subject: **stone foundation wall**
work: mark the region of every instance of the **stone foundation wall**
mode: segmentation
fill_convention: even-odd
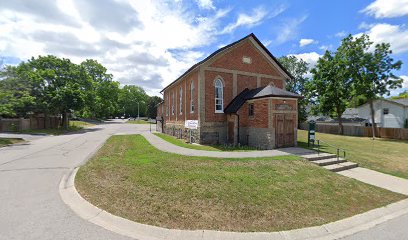
[[[247,145],[261,149],[271,149],[275,148],[275,133],[273,129],[267,128],[248,128],[246,132],[245,138],[245,142]]]
[[[227,125],[226,121],[221,123],[205,123],[205,125],[201,127],[200,135],[202,144],[227,144]]]
[[[182,139],[183,139],[188,142],[196,143],[200,143],[200,128],[196,129],[187,129],[183,126],[185,125],[167,123],[164,128],[164,133],[177,138]],[[190,137],[190,132],[191,134],[191,140]]]

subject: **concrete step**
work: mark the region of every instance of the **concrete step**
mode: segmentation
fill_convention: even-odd
[[[318,153],[314,154],[310,154],[300,156],[307,160],[310,161],[322,160],[323,159],[336,158],[336,155],[327,153],[321,153],[317,154]]]
[[[356,163],[345,161],[347,162],[340,163],[329,165],[323,166],[324,168],[333,172],[337,172],[354,168],[358,167],[358,164]]]
[[[320,166],[324,166],[336,164],[341,163],[348,162],[344,159],[340,158],[338,160],[335,156],[335,158],[322,159],[318,160],[314,160],[313,163],[318,165]]]

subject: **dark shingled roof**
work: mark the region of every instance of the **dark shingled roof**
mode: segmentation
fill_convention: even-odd
[[[246,88],[245,90],[244,90],[233,99],[229,105],[225,108],[224,113],[236,113],[244,103],[248,100],[252,99],[256,99],[266,97],[276,97],[297,98],[301,98],[303,97],[299,95],[270,85],[267,86],[258,88],[250,90]]]
[[[252,37],[262,48],[277,64],[289,77],[289,78],[293,79],[294,78],[281,64],[272,54],[261,42],[253,33],[252,33],[237,41],[236,41],[217,50],[201,61],[195,64],[185,72],[178,78],[163,89],[160,92],[160,93],[171,86],[179,80],[181,79],[188,74],[197,67],[204,63],[219,53],[229,48],[230,48],[239,43],[250,37]]]

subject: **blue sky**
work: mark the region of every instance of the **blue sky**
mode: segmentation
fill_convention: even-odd
[[[275,1],[257,0],[247,1],[201,0],[190,1],[182,0],[173,1],[93,0],[45,0],[39,1],[17,0],[2,3],[0,9],[0,63],[15,64],[32,56],[52,54],[62,57],[67,57],[78,63],[88,58],[97,59],[113,73],[116,80],[124,84],[134,84],[143,86],[148,93],[157,95],[160,89],[172,81],[192,65],[217,49],[247,35],[253,31],[275,56],[294,55],[303,59],[313,66],[319,57],[326,49],[335,51],[344,35],[367,33],[374,42],[391,42],[394,58],[404,62],[402,69],[396,73],[404,79],[404,88],[392,92],[393,96],[408,88],[408,9],[408,0],[340,1],[336,0],[324,1],[311,0],[305,1]]]

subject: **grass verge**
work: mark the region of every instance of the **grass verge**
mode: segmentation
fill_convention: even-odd
[[[157,136],[173,144],[181,147],[199,150],[214,151],[252,151],[256,150],[256,148],[248,146],[238,146],[218,145],[203,145],[191,144],[187,143],[182,139],[178,139],[175,137],[166,134],[160,133],[153,133]]]
[[[201,157],[191,157],[162,152],[151,145],[140,135],[112,136],[90,161],[79,169],[76,179],[76,187],[82,196],[95,205],[111,213],[137,222],[169,228],[186,229],[209,229],[231,231],[277,231],[319,225],[347,217],[403,199],[404,196],[369,185],[325,170],[295,156],[286,156],[266,158],[224,159]]]
[[[150,122],[145,120],[129,120],[125,123],[134,124],[150,124]]]
[[[408,179],[408,159],[407,155],[408,151],[408,141],[385,139],[378,139],[372,140],[371,138],[365,137],[346,136],[321,133],[316,133],[316,138],[346,150],[346,159],[360,164],[360,166],[392,175],[403,178]],[[307,148],[307,131],[303,130],[298,130],[298,146]],[[332,153],[336,153],[336,149],[328,146],[323,142],[321,150]]]
[[[24,142],[24,140],[20,138],[0,138],[0,147],[2,147],[13,144],[17,143]]]

